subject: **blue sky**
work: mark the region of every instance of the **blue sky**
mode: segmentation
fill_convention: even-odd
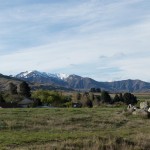
[[[4,0],[0,0],[0,61],[1,59],[0,67],[1,73],[9,75],[10,74],[16,74],[23,71],[30,70],[35,70],[44,71],[52,73],[59,72],[69,74],[77,74],[83,76],[88,76],[100,81],[110,81],[128,79],[140,79],[146,81],[150,81],[150,31],[150,0]]]

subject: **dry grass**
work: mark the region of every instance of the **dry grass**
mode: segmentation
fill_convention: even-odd
[[[125,116],[121,113],[123,108],[101,108],[97,108],[87,109],[89,108],[75,109],[70,108],[68,109],[29,109],[0,109],[0,149],[17,150],[29,150],[33,149],[38,150],[60,149],[69,150],[76,150],[80,149],[91,150],[121,150],[119,149],[128,150],[148,150],[150,146],[150,120],[141,118],[136,116]]]

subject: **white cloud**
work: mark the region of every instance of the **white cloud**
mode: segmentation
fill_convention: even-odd
[[[1,72],[5,74],[13,74],[21,71],[28,70],[54,71],[58,71],[77,74],[92,77],[98,80],[112,80],[130,78],[137,78],[150,81],[148,74],[150,73],[149,66],[149,59],[148,54],[150,54],[149,49],[150,45],[149,41],[150,35],[150,21],[149,17],[150,12],[147,6],[150,2],[141,0],[134,0],[130,1],[118,0],[109,1],[87,0],[89,1],[63,3],[43,4],[31,4],[18,6],[1,10],[0,21],[0,36],[1,34],[0,43],[0,54],[1,65],[0,63]]]

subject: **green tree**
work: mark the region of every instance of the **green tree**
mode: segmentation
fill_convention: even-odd
[[[113,100],[115,104],[115,102],[120,102],[121,101],[119,96],[117,95],[119,94],[116,94]]]
[[[125,93],[123,97],[124,101],[124,104],[125,102],[128,106],[128,104],[132,104],[132,105],[137,103],[137,99],[133,94],[129,93]]]
[[[37,99],[40,100],[43,104],[55,106],[57,107],[58,106],[65,106],[65,104],[71,102],[71,96],[64,96],[58,92],[54,91],[42,90],[37,90],[39,91],[34,91],[32,94],[32,99],[33,97],[36,101]]]
[[[9,88],[10,94],[14,95],[18,94],[17,91],[17,87],[14,83],[10,82],[12,83],[9,83]]]
[[[102,91],[101,96],[101,101],[104,103],[112,103],[111,97],[110,96],[108,92],[106,91]]]
[[[25,97],[29,97],[27,98],[31,97],[31,90],[28,84],[28,82],[27,84],[24,80],[20,85],[20,94]]]
[[[124,99],[122,93],[120,93],[119,96],[121,102],[124,102]]]

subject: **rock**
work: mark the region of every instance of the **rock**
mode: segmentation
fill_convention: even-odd
[[[129,104],[127,108],[128,112],[132,112],[136,110],[136,107],[130,104]]]
[[[143,109],[137,109],[137,110],[132,113],[132,114],[141,116],[143,118],[149,118],[150,114],[149,112]]]
[[[137,111],[133,111],[132,113],[133,115],[137,115]]]
[[[130,103],[127,108],[128,109],[132,108],[132,105]]]
[[[140,105],[140,109],[148,109],[148,102],[141,102]]]

